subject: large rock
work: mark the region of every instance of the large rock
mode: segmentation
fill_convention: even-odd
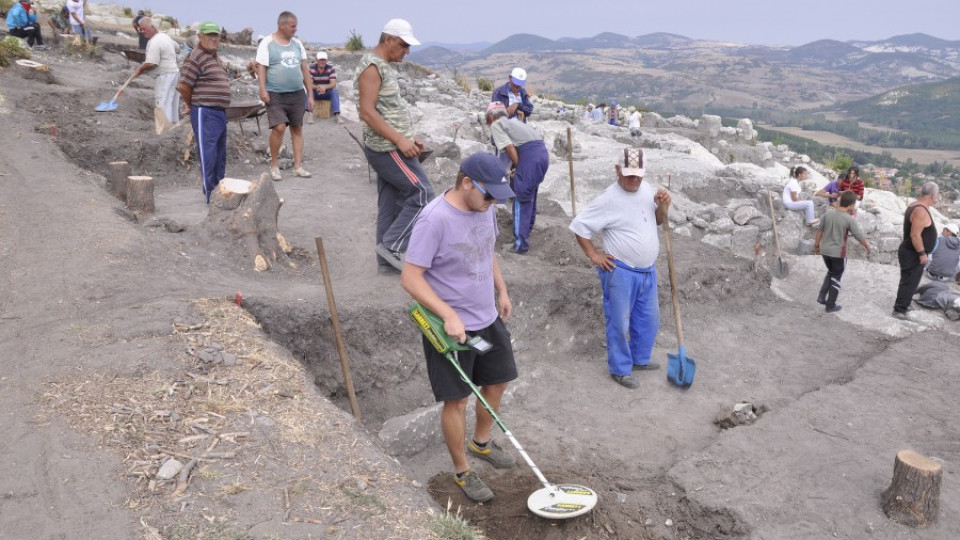
[[[740,137],[745,141],[752,141],[756,139],[758,135],[751,120],[749,118],[745,118],[738,121],[737,127]]]
[[[762,213],[756,208],[752,206],[741,206],[734,212],[733,219],[735,223],[742,226],[747,224],[752,220],[765,217],[763,213]]]
[[[715,139],[720,136],[722,125],[721,117],[716,115],[705,114],[701,116],[698,129],[702,134],[711,139]]]

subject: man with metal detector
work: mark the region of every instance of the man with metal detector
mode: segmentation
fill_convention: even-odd
[[[583,251],[597,267],[603,292],[603,307],[606,320],[606,335],[608,366],[612,379],[626,388],[635,389],[640,384],[632,375],[632,370],[650,370],[658,368],[660,364],[650,359],[659,327],[659,310],[655,261],[659,251],[658,227],[666,219],[671,200],[669,193],[663,189],[656,191],[644,180],[646,161],[641,149],[628,147],[618,152],[615,169],[618,179],[577,215],[569,227]],[[596,249],[591,239],[601,233],[606,254]]]
[[[508,382],[518,377],[509,336],[503,321],[511,316],[512,306],[495,252],[497,229],[494,202],[508,200],[514,196],[500,161],[491,153],[475,153],[463,161],[455,185],[424,207],[413,227],[401,276],[401,285],[413,298],[443,320],[443,330],[460,343],[466,343],[468,336],[478,336],[491,345],[486,352],[459,351],[456,358],[467,377],[471,379],[490,406],[497,411]],[[515,466],[515,457],[501,448],[492,438],[493,417],[481,405],[476,407],[476,425],[473,437],[465,447],[467,403],[472,390],[449,360],[437,351],[425,336],[423,345],[430,382],[436,400],[443,402],[441,424],[446,444],[455,468],[455,481],[470,499],[477,502],[490,501],[495,495],[470,467],[466,452],[492,463],[496,468],[509,468]]]

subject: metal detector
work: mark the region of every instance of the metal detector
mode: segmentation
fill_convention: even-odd
[[[567,519],[583,515],[591,511],[598,502],[598,496],[596,492],[585,486],[570,484],[551,484],[542,473],[494,410],[485,399],[477,387],[464,372],[454,355],[454,351],[472,350],[481,355],[491,349],[491,344],[478,336],[468,337],[467,343],[461,344],[446,334],[442,320],[420,304],[416,304],[408,311],[417,325],[436,350],[445,356],[457,371],[460,376],[523,458],[544,487],[533,492],[527,499],[527,505],[530,511],[541,517],[549,519]]]

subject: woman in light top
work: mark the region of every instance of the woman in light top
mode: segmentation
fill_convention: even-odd
[[[804,212],[805,222],[808,226],[816,226],[820,222],[815,217],[813,200],[800,200],[800,182],[806,179],[809,175],[809,171],[804,166],[796,166],[790,170],[790,178],[783,191],[782,196],[782,201],[785,208],[789,210]]]

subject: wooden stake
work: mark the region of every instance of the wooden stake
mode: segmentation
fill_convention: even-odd
[[[911,450],[897,452],[891,485],[881,493],[881,506],[887,517],[895,522],[912,527],[925,528],[937,522],[940,505],[939,501],[942,473],[940,464]]]
[[[570,183],[570,194],[571,208],[573,216],[577,215],[576,207],[576,203],[574,181],[573,153],[572,138],[572,132],[571,127],[567,126],[567,143]]]
[[[135,212],[153,213],[155,209],[154,198],[154,181],[152,177],[146,176],[128,176],[126,184],[126,193],[125,198],[128,208]]]
[[[333,291],[321,237],[316,237],[315,240],[328,304],[332,323],[334,329],[336,345],[341,364],[352,412],[358,422],[362,422],[361,415],[355,393],[346,349],[342,334]]]
[[[107,188],[109,192],[120,200],[125,202],[126,194],[126,185],[127,177],[131,175],[132,170],[128,162],[124,161],[118,161],[109,163],[109,175],[107,179]]]

